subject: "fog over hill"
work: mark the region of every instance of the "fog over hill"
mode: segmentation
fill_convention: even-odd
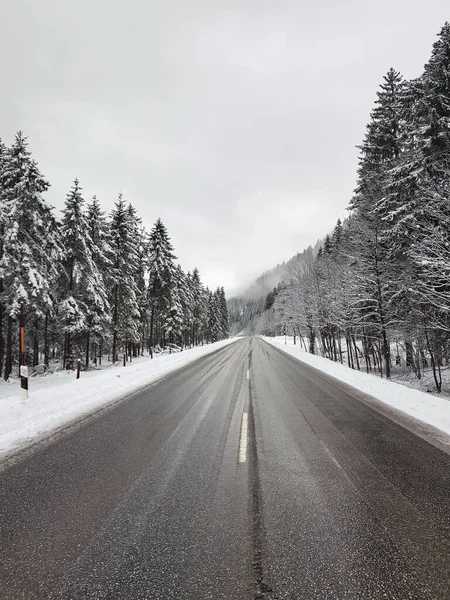
[[[298,253],[288,260],[265,272],[261,275],[243,292],[234,296],[227,301],[230,315],[230,326],[232,335],[250,335],[264,333],[265,323],[271,310],[279,289],[297,264],[304,262],[309,258],[315,256],[324,240],[318,240],[314,247],[310,246],[305,250]]]

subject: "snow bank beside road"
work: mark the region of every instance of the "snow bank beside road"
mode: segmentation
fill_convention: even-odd
[[[44,378],[30,379],[30,398],[26,401],[22,401],[20,395],[20,385],[19,381],[1,386],[0,404],[0,456],[12,450],[28,443],[78,418],[112,402],[183,367],[197,359],[232,343],[237,340],[231,339],[169,355],[157,356],[153,359],[142,359],[125,367],[116,366],[100,371],[90,371],[82,374],[80,379],[76,381],[74,372],[66,372]]]
[[[307,353],[300,345],[292,345],[292,340],[287,339],[288,345],[285,345],[284,338],[263,338],[263,339],[301,361],[326,373],[389,406],[438,429],[450,435],[450,401],[446,398],[425,393],[381,378],[371,374],[350,369],[348,366],[337,363],[325,358]]]

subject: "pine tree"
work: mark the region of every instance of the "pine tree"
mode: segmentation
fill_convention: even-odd
[[[3,333],[4,329],[3,324],[5,311],[4,296],[4,281],[3,276],[0,276],[0,377],[2,376],[3,372],[4,351],[5,347],[4,335]],[[0,265],[2,262],[4,251],[4,234],[6,222],[5,199],[3,193],[3,187],[0,185]],[[6,147],[0,138],[0,183],[3,181],[3,172],[5,161]]]
[[[102,211],[100,204],[95,194],[87,206],[86,217],[91,254],[94,261],[106,282],[111,276],[110,270],[111,268],[111,261],[109,257],[111,253],[110,238],[110,233],[108,223],[104,211]]]
[[[49,183],[45,180],[28,150],[26,138],[19,131],[11,148],[2,151],[2,162],[0,175],[1,207],[0,225],[3,229],[0,263],[0,279],[3,288],[2,304],[7,313],[8,325],[7,357],[4,375],[6,380],[12,371],[12,328],[23,304],[33,323],[42,318],[53,304],[50,281],[54,271],[54,254],[57,250],[58,244],[53,227],[54,218],[51,208],[41,196],[49,187]]]
[[[150,342],[151,352],[155,342],[154,335],[156,330],[159,340],[164,346],[166,333],[173,332],[178,320],[173,313],[174,309],[178,310],[179,302],[174,291],[175,257],[173,248],[165,226],[159,218],[155,223],[150,233],[148,251],[148,263],[149,267],[148,278],[148,304],[150,312]]]
[[[33,365],[37,365],[42,354],[47,368],[50,360],[62,355],[64,366],[73,368],[75,357],[85,356],[85,367],[89,367],[92,352],[97,362],[97,350],[101,361],[102,350],[112,350],[113,361],[117,359],[118,350],[123,349],[125,359],[143,352],[146,338],[151,352],[154,344],[185,345],[219,339],[228,335],[228,311],[223,288],[209,295],[203,286],[197,270],[187,276],[175,261],[173,248],[165,227],[159,218],[148,238],[132,205],[126,206],[121,195],[108,221],[95,195],[86,207],[79,183],[76,179],[67,196],[61,222],[57,222],[52,209],[41,196],[49,187],[28,150],[26,138],[19,131],[11,148],[6,148],[0,140],[0,374],[8,378],[18,349],[15,321],[22,305],[27,309],[27,349],[32,351]]]
[[[419,78],[408,83],[405,89],[403,105],[406,140],[397,165],[391,169],[385,199],[379,203],[379,211],[386,225],[383,243],[387,246],[389,261],[399,267],[396,282],[396,293],[392,296],[396,304],[397,318],[406,336],[429,337],[429,330],[439,323],[445,327],[447,309],[430,301],[432,296],[436,299],[448,287],[444,273],[440,279],[435,267],[436,262],[431,259],[436,247],[442,244],[444,249],[449,241],[447,228],[448,212],[441,200],[446,195],[448,186],[450,140],[449,136],[450,96],[449,68],[450,60],[450,26],[447,22],[442,29],[434,46],[431,57]]]
[[[446,22],[442,28],[434,45],[430,59],[424,68],[424,72],[417,82],[419,90],[419,101],[415,107],[416,135],[425,160],[426,173],[438,179],[448,178],[450,165],[450,23]]]
[[[227,339],[229,336],[229,316],[227,303],[224,288],[222,287],[217,289],[219,307],[220,323],[220,339]]]
[[[180,298],[180,290],[175,279],[170,290],[170,297],[168,307],[164,321],[164,331],[168,337],[170,345],[181,337],[183,323],[183,315],[182,304]],[[170,346],[170,351],[171,353],[172,346]]]
[[[86,217],[88,237],[87,242],[93,262],[98,273],[99,281],[98,285],[104,302],[90,304],[88,318],[89,329],[87,335],[85,365],[88,369],[90,354],[90,342],[93,341],[94,357],[96,361],[98,347],[100,362],[103,344],[108,338],[111,319],[108,291],[111,284],[112,270],[110,238],[110,233],[105,214],[101,209],[98,197],[94,196],[87,206]]]
[[[128,248],[128,266],[126,274],[126,278],[128,282],[128,300],[123,304],[122,317],[123,320],[122,325],[123,337],[128,346],[128,356],[132,355],[132,349],[141,339],[143,314],[141,316],[140,305],[142,302],[142,297],[145,293],[145,283],[142,278],[141,268],[145,265],[141,265],[143,240],[141,239],[142,225],[141,220],[133,206],[128,204],[126,212]],[[139,289],[139,285],[144,285],[143,289]]]
[[[218,313],[218,308],[216,295],[211,291],[207,288],[206,290],[207,306],[207,318],[206,329],[205,333],[207,342],[211,343],[217,341],[220,335]]]
[[[199,320],[199,328],[198,332],[199,338],[199,343],[204,344],[205,340],[210,341],[209,336],[208,338],[210,324],[209,319],[209,296],[210,292],[209,289],[202,286],[201,290],[199,306],[200,307]]]
[[[139,342],[139,327],[140,313],[138,305],[138,293],[136,279],[138,256],[138,249],[135,243],[136,231],[139,225],[133,208],[127,207],[121,193],[119,197],[111,216],[110,230],[111,234],[111,260],[113,264],[112,275],[112,285],[110,289],[110,302],[112,309],[113,338],[112,345],[112,358],[113,362],[117,360],[117,352],[119,347],[123,348],[125,358],[127,342]]]
[[[90,237],[87,219],[84,210],[84,202],[78,180],[76,179],[66,199],[61,226],[61,236],[64,254],[62,262],[63,273],[60,285],[61,292],[60,315],[65,336],[64,367],[70,369],[74,367],[74,340],[77,345],[77,353],[83,340],[85,345],[86,367],[89,365],[90,333],[98,335],[102,333],[106,324],[109,320],[109,306],[106,290],[102,276],[94,260],[92,253],[94,243]]]
[[[202,337],[204,328],[203,325],[206,321],[207,305],[202,283],[198,269],[196,267],[192,273],[191,284],[192,308],[193,315],[192,318],[192,343],[198,346]]]
[[[395,263],[389,258],[384,240],[386,236],[386,226],[385,221],[387,208],[385,193],[388,172],[395,167],[402,148],[402,114],[403,106],[401,100],[404,89],[403,78],[394,69],[390,69],[386,75],[377,95],[376,105],[372,113],[363,144],[360,148],[361,152],[356,193],[351,203],[354,213],[352,221],[353,245],[351,252],[355,261],[355,275],[364,286],[363,296],[365,300],[361,306],[362,316],[368,326],[376,325],[382,340],[386,377],[390,378],[390,349],[387,333],[388,324],[392,317],[392,303],[393,291],[389,285],[395,278],[391,268]]]
[[[176,280],[176,284],[181,305],[182,315],[182,343],[185,347],[190,344],[191,340],[190,336],[193,316],[193,306],[192,308],[193,301],[191,285],[191,276],[189,272],[186,276],[180,265],[178,265],[175,274]]]
[[[333,231],[331,238],[331,242],[333,249],[335,252],[339,252],[340,248],[341,248],[342,236],[342,223],[340,218],[339,218]]]
[[[329,234],[327,234],[325,238],[323,247],[323,251],[325,255],[330,255],[332,252],[333,248],[331,238]]]
[[[136,269],[136,276],[135,274],[137,293],[137,304],[140,316],[139,323],[140,335],[139,352],[142,356],[145,346],[146,330],[148,319],[148,306],[147,301],[148,297],[146,275],[148,268],[148,235],[144,227],[140,227],[137,232],[136,247],[137,252]]]

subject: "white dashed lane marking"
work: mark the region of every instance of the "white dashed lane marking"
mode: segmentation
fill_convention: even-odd
[[[240,439],[239,454],[239,463],[245,463],[247,458],[247,449],[248,427],[248,413],[244,412],[242,416],[241,433]]]

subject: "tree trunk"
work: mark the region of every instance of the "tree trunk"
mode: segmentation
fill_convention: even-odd
[[[334,363],[338,361],[337,351],[336,338],[334,330],[332,329],[331,335],[332,343],[332,351]]]
[[[381,274],[379,268],[378,254],[376,254],[375,259],[376,284],[377,286],[377,295],[379,322],[382,340],[382,354],[385,362],[386,378],[390,380],[390,347],[387,339],[386,326],[385,306],[383,298],[382,289]],[[377,253],[378,251],[378,242],[377,244]]]
[[[351,343],[351,340],[349,332],[346,337],[347,351],[347,356],[348,366],[352,369],[354,369],[353,354]]]
[[[5,347],[3,331],[3,321],[5,313],[4,306],[0,300],[0,377],[2,376],[4,359]],[[4,223],[0,227],[0,259],[4,258],[3,257],[4,229]],[[4,282],[2,277],[0,280],[0,299],[2,298],[4,289]]]
[[[360,371],[359,354],[356,342],[354,335],[352,335],[351,338],[352,339],[355,352],[356,362],[357,366],[357,370]]]
[[[71,333],[67,331],[66,338],[66,351],[65,364],[65,368],[71,370],[74,368],[72,352],[71,343]]]
[[[328,340],[326,334],[324,334],[322,333],[321,335],[324,357],[329,358],[330,356],[328,355],[330,355],[328,347]]]
[[[379,344],[375,346],[377,347],[376,348],[378,360],[380,373],[380,377],[383,378],[383,357],[381,349],[381,346]]]
[[[39,363],[39,351],[38,330],[38,320],[37,318],[35,319],[34,328],[33,350],[33,367],[36,367]]]
[[[343,364],[343,358],[342,347],[341,336],[339,332],[338,339],[338,346],[340,361],[341,364]]]
[[[309,326],[309,334],[310,332],[309,339],[309,352],[314,355],[315,353],[315,332],[313,327],[311,326]]]
[[[370,352],[369,340],[368,340],[363,331],[363,344],[366,362],[366,369],[367,373],[370,373],[372,369],[371,363]]]
[[[386,379],[390,379],[391,375],[390,364],[390,349],[386,333],[386,330],[384,324],[382,327],[382,336],[383,354],[385,365]]]
[[[150,342],[149,346],[150,356],[152,360],[153,358],[153,347],[154,343],[153,339],[154,333],[154,308],[153,305],[151,310],[150,327]]]
[[[8,317],[7,333],[6,356],[6,361],[5,365],[4,378],[7,382],[12,371],[12,341],[13,333],[12,335],[13,325],[13,320],[11,316]]]
[[[4,352],[4,347],[3,326],[3,319],[4,311],[3,306],[0,302],[0,376],[1,378],[3,372]],[[2,281],[0,281],[0,294],[2,291]]]
[[[116,362],[117,344],[117,331],[118,309],[118,285],[116,283],[114,293],[114,300],[113,323],[113,335],[112,358],[112,362],[114,363]]]
[[[114,363],[118,360],[117,351],[117,332],[118,331],[114,330],[113,335],[112,358],[112,363]]]
[[[45,317],[44,330],[44,364],[47,369],[48,369],[49,365],[49,358],[48,337],[48,322],[49,314],[47,309]]]
[[[304,348],[305,352],[308,352],[307,346],[305,341],[303,337],[303,335],[299,334],[301,342],[302,347]]]
[[[66,367],[67,349],[67,332],[65,332],[64,341],[63,361],[63,368],[65,371]]]
[[[371,348],[374,367],[375,371],[376,369],[380,370],[379,367],[377,353],[375,347],[375,346],[372,342]]]
[[[430,355],[431,365],[432,365],[433,375],[437,391],[441,392],[442,383],[440,369],[439,370],[439,378],[437,372],[436,363],[437,363],[434,352],[432,349],[427,330],[425,330],[426,341],[428,350]]]
[[[85,368],[87,371],[89,367],[90,353],[90,333],[88,329],[86,336],[86,345],[85,364]]]
[[[406,364],[406,366],[413,368],[414,368],[414,351],[412,343],[409,339],[408,341],[405,341]]]
[[[421,355],[422,350],[423,351],[421,348],[421,343],[419,340],[417,343],[417,351],[414,352],[414,369],[416,376],[420,381],[422,377]]]

